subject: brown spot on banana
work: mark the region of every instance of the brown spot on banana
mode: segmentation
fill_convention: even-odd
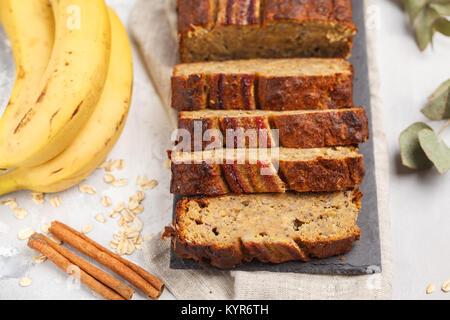
[[[18,79],[22,79],[25,78],[26,74],[26,73],[22,65],[20,65],[18,70],[17,77]]]
[[[48,83],[44,88],[36,101],[36,103],[40,103],[42,101],[46,94]]]
[[[63,170],[65,168],[61,168],[57,170],[56,170],[51,173],[53,175]]]
[[[59,113],[60,109],[59,109],[51,116],[50,121],[50,126],[51,128],[52,122],[55,116]]]
[[[123,114],[120,120],[117,124],[115,130],[117,132],[119,130],[125,119],[125,114]]]
[[[16,134],[29,123],[31,119],[34,115],[35,114],[35,110],[32,108],[30,108],[22,118],[19,123],[15,129],[13,133]]]
[[[80,108],[83,103],[83,101],[81,101],[74,111],[71,117],[72,120],[78,112]]]

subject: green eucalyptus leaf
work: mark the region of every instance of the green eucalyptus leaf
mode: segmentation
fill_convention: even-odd
[[[421,111],[425,116],[431,120],[437,121],[450,118],[450,80],[445,81],[430,97],[430,101]]]
[[[425,6],[428,2],[428,0],[402,0],[403,4],[410,17],[411,24],[413,24],[415,19],[416,19],[420,12]]]
[[[448,79],[448,80],[441,84],[437,90],[427,99],[432,100],[436,98],[442,94],[450,89],[450,79]]]
[[[436,167],[439,173],[443,174],[450,170],[450,150],[440,136],[437,135],[433,130],[429,129],[422,129],[418,134],[418,138],[421,146],[426,155]]]
[[[436,30],[437,31],[447,36],[450,36],[450,21],[443,17],[436,19],[433,25],[433,26]]]
[[[433,26],[434,22],[439,15],[435,10],[427,6],[427,7],[418,14],[416,22],[416,37],[420,50],[425,50],[427,46],[431,43],[434,32]]]
[[[443,0],[445,1],[434,1],[428,5],[430,6],[430,7],[437,11],[439,15],[444,16],[450,16],[450,2],[447,0]]]
[[[419,142],[418,133],[422,130],[427,129],[431,129],[426,123],[418,122],[413,124],[403,131],[400,136],[399,141],[400,145],[401,157],[403,165],[409,168],[414,169],[424,169],[432,167],[432,163],[422,149]]]

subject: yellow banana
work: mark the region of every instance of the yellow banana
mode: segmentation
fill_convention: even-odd
[[[30,168],[19,168],[0,176],[0,195],[22,189],[48,193],[57,192],[70,188],[83,180],[104,161],[119,137],[126,120],[131,100],[133,77],[132,57],[130,45],[125,28],[111,8],[109,10],[112,32],[112,38],[111,61],[103,93],[91,117],[70,146],[55,158],[44,164]]]
[[[45,162],[53,158],[67,148],[89,118],[100,97],[104,84],[109,64],[111,35],[110,25],[107,8],[103,0],[51,0],[55,22],[55,38],[52,53],[47,67],[37,87],[27,92],[21,91],[16,103],[24,104],[19,109],[20,113],[14,112],[12,116],[8,116],[0,122],[0,168],[13,168],[34,166]]]
[[[37,0],[33,1],[25,0],[0,0],[0,20],[10,41],[15,64],[16,74],[14,86],[8,104],[4,113],[3,119],[11,117],[13,112],[19,112],[18,107],[20,104],[15,103],[22,92],[28,92],[37,87],[48,65],[52,51],[54,39],[54,19],[50,3],[46,0]],[[0,173],[4,170],[0,169]]]

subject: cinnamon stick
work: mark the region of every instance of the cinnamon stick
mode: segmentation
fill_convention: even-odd
[[[56,265],[65,272],[70,275],[75,275],[73,274],[77,271],[73,268],[74,264],[50,246],[44,239],[41,234],[35,233],[29,238],[28,245],[31,248],[39,252],[45,256]],[[92,290],[108,300],[124,300],[124,298],[88,274],[80,268],[79,273],[80,278],[79,280]]]
[[[158,299],[162,293],[163,285],[158,288],[155,287],[137,272],[124,263],[123,260],[115,257],[116,255],[105,248],[102,251],[94,241],[75,230],[58,221],[53,221],[49,229],[51,233],[61,240],[83,253],[91,257],[114,272],[122,277],[153,299]],[[156,279],[153,275],[150,277]]]
[[[109,274],[93,265],[88,262],[67,249],[41,234],[39,235],[45,240],[47,244],[71,262],[100,282],[115,291],[128,301],[132,298],[134,291],[133,289],[120,281]]]
[[[81,238],[94,246],[99,250],[113,257],[129,267],[152,285],[153,287],[162,292],[164,288],[164,282],[137,265],[115,253],[104,247],[99,244],[88,237],[84,234],[58,221],[54,221],[55,224],[58,224],[70,231]]]

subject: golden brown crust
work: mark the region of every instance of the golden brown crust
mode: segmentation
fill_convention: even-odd
[[[199,164],[176,164],[172,163],[171,193],[178,194],[185,194],[186,186],[188,190],[197,190],[195,194],[220,195],[230,193],[227,185],[223,179],[223,175],[221,166],[216,164],[209,164],[204,162]]]
[[[178,21],[178,32],[183,33],[188,31],[195,27],[203,27],[209,29],[213,27],[215,22],[216,17],[216,13],[215,0],[179,0],[177,5]]]
[[[222,195],[230,193],[242,194],[247,193],[280,193],[290,190],[301,192],[340,191],[358,186],[362,183],[365,173],[363,156],[359,154],[354,156],[350,156],[337,159],[327,159],[319,157],[312,160],[298,161],[279,161],[279,173],[271,163],[259,161],[255,164],[247,161],[236,161],[232,163],[228,160],[223,160],[223,163],[210,163],[206,160],[199,164],[192,163],[172,162],[171,192],[176,194],[189,195]]]
[[[335,73],[331,75],[313,76],[300,75],[295,77],[269,76],[257,73],[253,74],[209,74],[177,75],[177,65],[172,78],[172,107],[181,111],[187,111],[200,110],[208,108],[215,109],[235,109],[252,110],[256,109],[286,111],[291,110],[303,110],[336,109],[349,107],[353,106],[353,68],[351,64],[347,64],[350,72],[346,74]]]
[[[233,268],[243,263],[251,261],[255,259],[265,263],[280,263],[288,261],[308,261],[312,258],[325,258],[333,256],[345,254],[351,250],[352,244],[360,239],[361,230],[355,225],[351,231],[346,236],[338,238],[331,237],[325,240],[318,240],[314,241],[297,238],[289,241],[257,241],[250,239],[241,238],[235,243],[224,245],[219,243],[203,244],[193,243],[190,239],[189,231],[184,229],[181,220],[186,211],[188,201],[208,202],[208,198],[196,197],[198,198],[184,198],[177,203],[174,225],[166,228],[162,239],[171,237],[172,248],[179,257],[184,258],[192,259],[205,266],[213,266],[219,268],[226,269]],[[354,190],[355,196],[354,201],[359,208],[359,198],[355,195],[360,194],[359,190]],[[264,208],[261,208],[261,214],[264,215]]]
[[[217,21],[216,25],[219,26],[238,25],[242,26],[251,25],[258,25],[260,20],[260,10],[261,0],[218,0],[218,8]]]
[[[352,7],[351,0],[296,0],[292,1],[282,0],[271,0],[265,2],[263,14],[263,24],[270,24],[275,23],[278,21],[288,21],[301,22],[315,20],[326,22],[339,22],[344,23],[351,28],[356,30],[352,18]]]
[[[203,150],[214,147],[219,148],[224,147],[233,148],[238,147],[242,148],[275,147],[273,129],[278,129],[279,146],[289,148],[316,148],[357,144],[366,142],[369,137],[369,131],[367,115],[363,108],[332,110],[325,112],[289,113],[290,112],[263,115],[227,116],[217,116],[213,115],[206,117],[193,117],[188,113],[180,112],[177,128],[186,130],[194,138],[195,127],[202,128],[197,130],[197,134],[201,132],[201,137],[210,130],[220,131],[222,136],[221,143],[212,143],[204,140],[201,146]],[[237,135],[253,132],[255,137],[252,141],[245,139],[239,140]],[[192,137],[191,146],[184,145],[183,150],[199,151],[194,144],[194,140]],[[236,134],[236,138],[227,140],[227,130],[231,130]],[[260,141],[259,136],[268,137]],[[267,145],[263,144],[266,139]]]
[[[337,74],[329,76],[286,77],[268,77],[262,76],[258,77],[258,102],[261,109],[268,110],[276,110],[280,111],[295,110],[336,109],[353,105],[353,71],[351,75]]]
[[[304,192],[337,191],[349,189],[361,185],[365,174],[363,156],[357,157],[349,157],[337,160],[335,159],[327,159],[319,158],[309,161],[280,161],[280,174],[286,182],[289,190],[293,190],[299,192]]]

